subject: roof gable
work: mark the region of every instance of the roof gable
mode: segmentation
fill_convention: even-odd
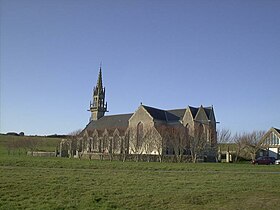
[[[205,110],[202,105],[201,105],[194,119],[198,121],[207,121],[207,123],[209,119],[207,115]]]
[[[149,113],[152,118],[157,120],[169,122],[178,121],[183,118],[185,111],[185,109],[180,109],[168,110],[164,110],[152,107],[142,105],[148,113]]]
[[[166,112],[163,110],[147,106],[142,105],[143,108],[149,113],[152,118],[157,120],[166,121]]]
[[[200,108],[192,107],[193,106],[188,106],[188,110],[189,109],[193,119],[194,119],[199,109]]]
[[[280,137],[280,129],[274,128],[274,127],[272,128],[276,131],[275,132],[279,134]]]
[[[140,105],[138,108],[132,115],[129,119],[128,122],[129,120],[129,124],[133,123],[135,121],[139,121],[139,120],[141,121],[144,116],[146,116],[151,120],[153,120],[153,118],[149,112],[147,111],[143,105]]]
[[[186,109],[176,109],[174,110],[169,110],[165,111],[167,112],[167,121],[175,121],[182,120],[186,111]]]
[[[123,128],[123,129],[128,127],[128,121],[132,115],[133,114],[123,114],[119,115],[114,115],[104,116],[101,118],[100,119],[91,121],[86,127],[85,129],[88,130],[92,130],[96,129],[98,129],[96,130],[108,128],[107,129]]]
[[[273,127],[269,129],[264,135],[261,139],[260,142],[262,144],[267,145],[269,141],[267,143],[268,137],[269,139],[272,134],[273,134],[279,138],[280,138],[280,130]]]

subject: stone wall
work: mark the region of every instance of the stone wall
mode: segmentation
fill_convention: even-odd
[[[48,152],[34,151],[35,152],[28,151],[27,154],[28,156],[41,157],[56,157],[56,152]]]

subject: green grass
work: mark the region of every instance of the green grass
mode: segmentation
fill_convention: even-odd
[[[95,161],[60,158],[46,158],[30,157],[23,155],[7,155],[0,142],[0,184],[0,209],[128,209],[280,209],[280,198],[279,194],[280,184],[280,167],[276,165],[268,166],[256,166],[249,164],[203,163],[199,164],[183,163],[160,163],[104,161]]]
[[[61,140],[60,138],[50,138],[38,136],[14,136],[0,135],[0,155],[4,155],[8,153],[7,146],[8,142],[22,141],[30,139],[31,140],[37,141],[36,150],[43,151],[49,151],[47,152],[55,151],[56,148]],[[17,149],[12,149],[10,152],[14,154],[17,153],[26,153],[25,149],[24,148],[21,148]]]

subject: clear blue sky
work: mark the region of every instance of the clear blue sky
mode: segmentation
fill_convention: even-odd
[[[188,106],[213,105],[220,127],[227,128],[235,132],[258,130],[266,130],[273,126],[280,128],[280,0],[211,0],[207,1],[187,0],[80,0],[1,0],[0,62],[1,74],[1,134],[11,131],[42,135],[47,134],[65,134],[85,126],[91,114],[87,111],[92,94],[92,88],[96,83],[100,61],[103,62],[103,81],[106,88],[109,114],[134,112],[142,102],[147,105],[164,109],[184,108]]]

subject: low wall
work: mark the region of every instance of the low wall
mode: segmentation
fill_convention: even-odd
[[[160,162],[160,157],[157,155],[151,155],[143,154],[139,155],[135,154],[129,154],[125,155],[121,154],[116,154],[112,155],[99,153],[84,153],[74,157],[83,159],[102,160],[116,160],[123,161],[123,160],[128,161],[132,161],[151,162]],[[187,155],[183,155],[179,157],[175,155],[166,155],[162,157],[162,162],[191,162],[191,156]]]
[[[56,157],[56,152],[47,152],[35,151],[33,152],[29,151],[28,150],[27,155],[37,157]]]

